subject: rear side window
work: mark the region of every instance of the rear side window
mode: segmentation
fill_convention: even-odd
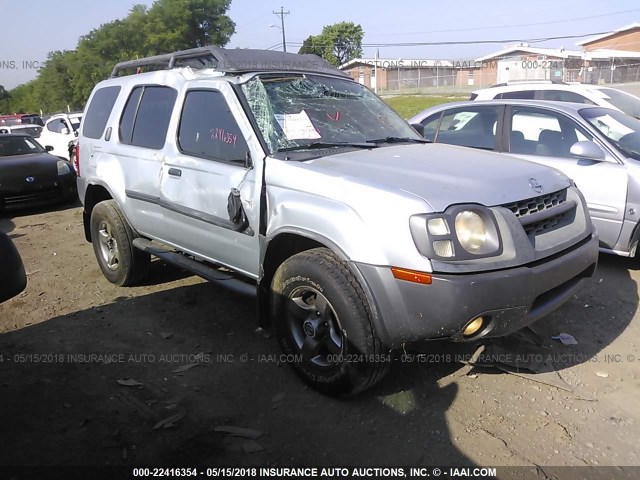
[[[508,99],[534,99],[536,91],[532,90],[528,90],[524,91],[504,92],[495,98]]]
[[[100,89],[96,91],[88,108],[83,127],[83,136],[90,138],[97,139],[101,138],[104,132],[107,122],[120,91],[121,86],[113,86]]]
[[[245,140],[235,119],[231,113],[224,97],[219,91],[211,90],[194,90],[187,93],[183,108],[179,130],[178,140],[180,150],[186,154],[223,162],[244,164],[248,148]]]
[[[135,88],[131,94],[122,116],[119,128],[121,142],[126,144],[153,149],[160,149],[164,146],[170,120],[178,92],[173,88],[161,86],[144,86]]]

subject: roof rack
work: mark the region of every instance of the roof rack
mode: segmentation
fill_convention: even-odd
[[[111,77],[117,77],[124,70],[135,68],[138,72],[145,67],[155,70],[166,70],[183,67],[190,67],[194,69],[212,69],[220,72],[229,73],[263,72],[270,71],[292,71],[324,73],[346,77],[350,77],[317,55],[308,54],[297,54],[267,50],[245,49],[225,49],[213,46],[207,46],[117,63],[112,72]]]

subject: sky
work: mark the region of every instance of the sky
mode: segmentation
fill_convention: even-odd
[[[291,13],[284,19],[288,50],[296,52],[304,39],[310,35],[320,33],[323,26],[342,21],[350,21],[362,25],[365,34],[363,44],[427,42],[471,42],[495,40],[499,43],[458,45],[365,47],[364,56],[373,57],[379,47],[380,58],[399,59],[471,60],[515,44],[511,41],[605,32],[640,21],[640,4],[635,0],[536,0],[526,1],[485,0],[481,2],[469,0],[410,0],[321,0],[233,0],[228,14],[236,24],[236,31],[227,47],[281,48],[282,36],[279,18],[271,12],[282,7]],[[0,84],[9,89],[37,77],[37,67],[46,59],[48,51],[74,49],[80,36],[103,24],[126,16],[134,3],[152,5],[153,0],[31,0],[24,2],[13,0],[0,0]],[[574,44],[582,38],[554,40],[535,44],[540,47],[564,47],[568,49],[580,49]]]

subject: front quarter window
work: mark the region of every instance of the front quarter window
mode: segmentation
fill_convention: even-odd
[[[271,154],[284,150],[302,149],[314,145],[363,145],[375,139],[396,138],[405,138],[409,141],[422,141],[421,137],[380,99],[365,87],[350,80],[314,75],[286,74],[257,76],[242,85],[242,89],[261,133]]]

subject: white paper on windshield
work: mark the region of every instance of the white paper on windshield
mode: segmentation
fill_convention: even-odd
[[[275,118],[283,130],[285,135],[289,140],[308,139],[320,139],[321,137],[314,127],[306,111],[302,110],[299,114],[274,114]]]

